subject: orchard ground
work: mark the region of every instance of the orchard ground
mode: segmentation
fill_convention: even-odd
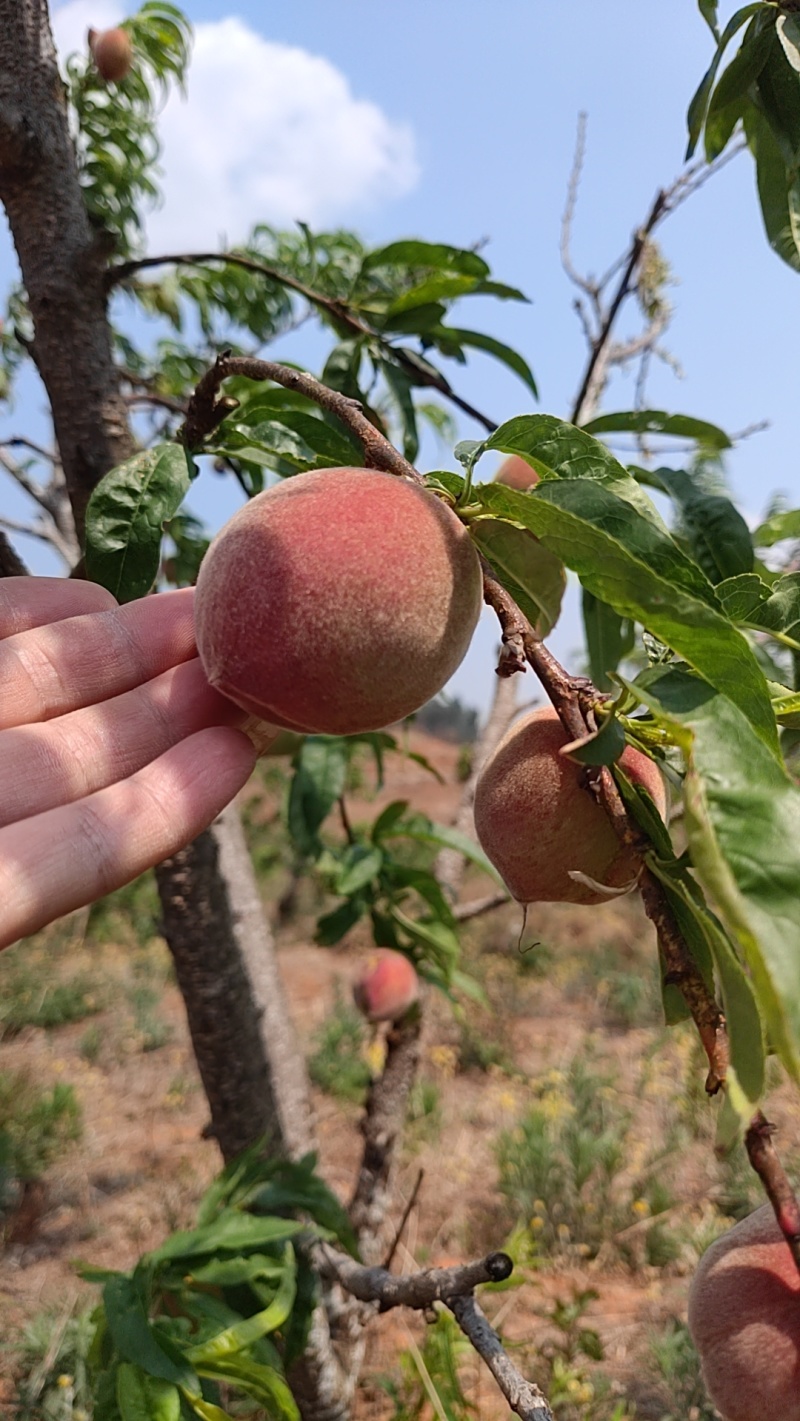
[[[664,1347],[685,1319],[689,1279],[703,1250],[717,1234],[762,1201],[744,1161],[718,1165],[711,1150],[715,1112],[702,1095],[703,1065],[690,1029],[667,1032],[660,1023],[652,931],[633,898],[593,908],[555,905],[531,909],[520,952],[521,912],[514,904],[464,926],[465,966],[483,986],[488,1005],[464,1004],[460,1019],[441,996],[430,991],[421,1076],[406,1134],[393,1214],[398,1219],[422,1168],[426,1172],[394,1265],[402,1269],[457,1262],[506,1245],[519,1258],[518,1287],[482,1297],[525,1371],[536,1372],[536,1350],[562,1337],[542,1315],[583,1288],[597,1290],[579,1325],[598,1329],[605,1360],[573,1359],[575,1405],[557,1416],[605,1421],[623,1394],[638,1418],[707,1417],[692,1356],[664,1363]],[[0,1257],[1,1401],[10,1407],[16,1397],[17,1343],[25,1325],[45,1312],[55,1321],[97,1296],[75,1273],[74,1259],[125,1269],[175,1228],[191,1226],[198,1197],[218,1168],[217,1151],[201,1135],[208,1118],[165,945],[157,933],[158,900],[148,879],[0,957],[0,1126],[18,1143],[40,1127],[14,1119],[14,1091],[1,1089],[21,1072],[36,1091],[71,1086],[82,1113],[82,1138],[53,1145],[42,1180],[17,1191],[4,1219],[5,1245]],[[263,762],[242,799],[265,901],[278,922],[279,957],[292,1014],[313,1069],[322,1172],[345,1200],[359,1160],[359,1097],[381,1040],[354,1015],[349,990],[371,944],[357,929],[336,951],[312,945],[314,917],[329,904],[308,877],[293,884],[280,830],[281,762]],[[376,794],[366,758],[348,789],[348,815],[356,823],[400,796],[442,823],[451,821],[459,799],[459,748],[412,730],[409,744],[435,762],[445,780],[441,785],[411,760],[390,757],[385,788]],[[390,1418],[395,1408],[378,1376],[400,1378],[399,1357],[425,1336],[421,1317],[399,1311],[374,1321],[356,1415]],[[770,1106],[789,1166],[797,1163],[798,1107],[776,1078]],[[462,1385],[482,1416],[500,1416],[507,1410],[477,1358],[466,1358]],[[587,1381],[601,1394],[604,1376],[624,1389],[588,1400]],[[473,874],[463,896],[485,894],[487,881]],[[43,981],[64,986],[58,999]]]

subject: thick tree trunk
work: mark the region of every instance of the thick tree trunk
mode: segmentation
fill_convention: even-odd
[[[162,928],[173,958],[186,1009],[195,1054],[211,1112],[211,1129],[227,1162],[263,1136],[269,1152],[297,1158],[314,1148],[313,1124],[304,1063],[293,1032],[276,963],[271,932],[264,915],[238,811],[231,805],[208,831],[156,869],[163,914]]]
[[[57,66],[46,0],[0,0],[0,200],[6,208],[34,323],[33,357],[49,395],[58,443],[79,537],[82,533],[85,506],[92,488],[108,469],[133,453],[134,444],[113,368],[103,280],[108,250],[106,239],[91,229],[78,180],[74,150],[69,131],[64,90]]]

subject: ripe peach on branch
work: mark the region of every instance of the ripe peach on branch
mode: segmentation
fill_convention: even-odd
[[[494,481],[516,490],[524,492],[538,483],[539,475],[524,458],[518,455],[509,455],[499,467],[494,477]]]
[[[358,468],[335,468],[295,475],[254,498],[235,515],[212,542],[199,572],[195,605],[197,644],[208,678],[216,688],[252,714],[275,725],[300,732],[345,735],[383,728],[416,711],[441,689],[459,665],[469,645],[481,608],[482,582],[478,556],[467,531],[449,507],[423,487],[395,475]]]
[[[419,982],[415,968],[408,958],[401,953],[390,949],[378,949],[368,957],[361,974],[353,986],[353,997],[360,1011],[373,1023],[398,1020],[405,1015],[418,999],[419,991]]]
[[[704,1378],[711,1398],[725,1421],[800,1421],[800,1275],[770,1204],[759,1209],[714,1242],[702,1258],[691,1285],[688,1317],[691,1334],[702,1360]]]
[[[133,48],[129,33],[119,26],[100,32],[90,29],[88,33],[88,44],[96,68],[103,79],[108,82],[118,82],[126,77],[131,69],[133,61]]]
[[[575,872],[608,888],[623,887],[636,876],[633,855],[622,847],[603,808],[583,786],[584,767],[558,752],[571,740],[554,709],[548,706],[529,713],[512,726],[485,764],[477,781],[474,806],[475,826],[479,841],[515,899],[522,903],[557,901],[592,904],[604,901],[604,895],[570,874]],[[629,778],[649,792],[663,818],[667,807],[664,785],[656,764],[633,746],[626,746],[619,761]]]

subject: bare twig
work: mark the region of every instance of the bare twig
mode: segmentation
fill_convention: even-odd
[[[462,1330],[489,1368],[513,1411],[524,1421],[553,1421],[552,1413],[539,1389],[520,1375],[474,1298],[474,1289],[481,1284],[504,1281],[512,1273],[513,1263],[506,1253],[494,1253],[477,1262],[448,1268],[426,1270],[400,1278],[381,1268],[365,1268],[324,1243],[313,1248],[315,1265],[323,1278],[339,1284],[345,1291],[365,1303],[377,1303],[380,1313],[401,1305],[425,1311],[440,1301],[452,1311]]]
[[[504,892],[497,892],[454,906],[453,913],[456,921],[462,923],[484,915],[506,905],[511,901],[508,894]]]
[[[422,1020],[420,1010],[415,1010],[391,1027],[387,1037],[385,1062],[380,1075],[371,1083],[360,1127],[364,1142],[359,1171],[349,1209],[349,1214],[363,1256],[378,1258],[382,1252],[381,1237],[411,1091],[418,1067]]]
[[[222,354],[201,379],[190,401],[181,437],[188,448],[200,451],[204,442],[231,411],[232,405],[225,399],[216,399],[220,386],[229,376],[238,375],[256,381],[272,381],[304,395],[339,418],[356,436],[362,444],[366,467],[382,470],[422,483],[421,476],[376,428],[364,413],[360,403],[324,385],[309,374],[276,363],[253,358]]]
[[[535,1384],[526,1380],[511,1361],[500,1340],[472,1294],[445,1300],[465,1335],[486,1364],[511,1408],[523,1421],[553,1421],[553,1415],[542,1392]]]
[[[759,1110],[754,1116],[746,1133],[745,1144],[751,1165],[760,1178],[774,1211],[776,1219],[790,1249],[797,1268],[800,1273],[800,1206],[772,1141],[776,1127],[767,1120]]]
[[[413,1188],[405,1206],[400,1220],[395,1230],[394,1236],[381,1265],[387,1272],[391,1267],[396,1251],[411,1213],[416,1203],[424,1177],[424,1169],[419,1169]]]
[[[599,284],[588,277],[582,276],[575,267],[571,255],[571,237],[580,181],[586,152],[587,113],[580,112],[578,118],[574,156],[568,184],[566,201],[562,219],[560,241],[560,258],[563,269],[574,285],[596,302],[601,288]]]
[[[314,1251],[315,1264],[322,1277],[337,1283],[361,1302],[378,1304],[382,1313],[399,1306],[425,1310],[437,1302],[447,1302],[451,1298],[465,1295],[481,1284],[505,1281],[513,1270],[512,1260],[506,1253],[494,1252],[476,1262],[445,1268],[434,1268],[403,1276],[397,1276],[378,1266],[366,1267],[323,1242]]]
[[[0,442],[0,448],[6,447],[10,448],[23,447],[28,449],[44,460],[54,464],[59,462],[58,454],[39,445],[26,437],[20,436],[13,436]]]
[[[422,367],[409,353],[394,345],[381,333],[356,316],[345,303],[323,295],[296,278],[269,264],[239,253],[205,253],[164,255],[132,260],[110,268],[107,274],[108,290],[140,270],[162,265],[203,265],[213,262],[234,265],[265,277],[301,296],[317,309],[324,312],[335,326],[357,337],[364,337],[380,345],[391,361],[413,376],[415,384],[436,390],[491,433],[498,424],[459,396],[441,373]]]
[[[618,311],[632,287],[634,276],[646,246],[647,239],[667,209],[669,193],[662,189],[657,193],[645,221],[633,236],[625,263],[620,278],[593,343],[590,355],[570,417],[570,423],[580,424],[584,416],[584,409],[598,363],[603,358]]]
[[[188,406],[186,402],[167,396],[143,390],[139,390],[123,396],[124,403],[129,407],[139,404],[145,404],[166,409],[171,412],[182,416],[186,415]]]

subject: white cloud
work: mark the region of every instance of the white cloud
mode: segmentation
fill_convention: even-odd
[[[409,125],[392,121],[375,103],[354,97],[346,77],[329,61],[299,48],[265,40],[242,21],[233,17],[196,26],[194,52],[188,75],[188,99],[172,93],[161,117],[164,205],[147,220],[150,250],[198,247],[242,240],[254,220],[286,225],[302,219],[312,225],[357,221],[362,212],[410,191],[418,177],[413,134]],[[97,29],[118,22],[123,12],[114,0],[70,0],[52,15],[57,44],[62,53],[83,45],[90,22]]]

